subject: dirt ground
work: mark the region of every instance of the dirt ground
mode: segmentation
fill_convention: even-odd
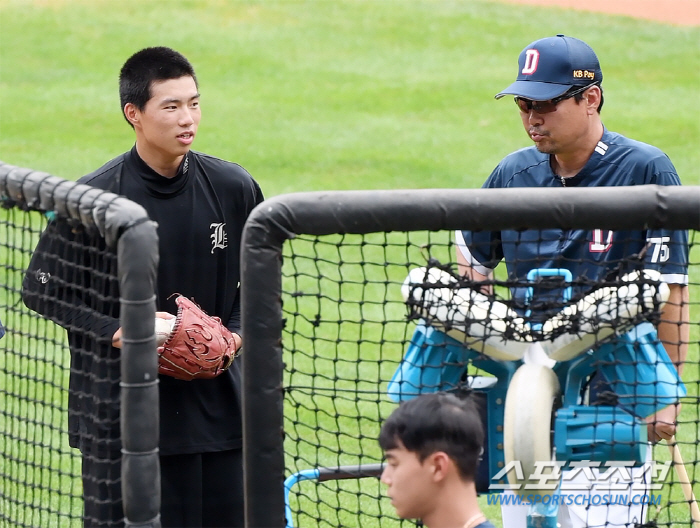
[[[667,23],[675,25],[688,26],[700,26],[700,0],[588,0],[584,2],[577,0],[497,0],[506,3],[565,7],[571,9],[624,15]]]

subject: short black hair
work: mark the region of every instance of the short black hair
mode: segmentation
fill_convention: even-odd
[[[455,463],[463,480],[474,481],[479,460],[483,451],[484,431],[477,403],[474,398],[468,395],[460,397],[450,393],[435,393],[421,395],[413,399],[402,402],[382,425],[379,437],[380,447],[385,451],[399,447],[399,441],[408,451],[416,453],[421,462],[434,453],[440,451],[445,452]]]
[[[194,69],[188,60],[180,53],[170,48],[160,46],[142,49],[131,56],[124,64],[121,69],[119,79],[119,90],[122,113],[126,104],[130,103],[140,110],[144,109],[151,96],[152,82],[164,81],[189,76],[193,77],[196,87],[198,84]]]

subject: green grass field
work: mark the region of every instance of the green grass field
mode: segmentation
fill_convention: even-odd
[[[70,179],[77,178],[131,147],[134,135],[120,114],[117,90],[117,72],[128,55],[147,45],[170,45],[188,55],[198,72],[204,114],[195,148],[240,162],[258,179],[267,195],[318,189],[478,187],[503,155],[528,143],[513,104],[507,100],[495,101],[492,96],[515,78],[518,52],[529,42],[547,34],[564,33],[589,41],[599,54],[605,77],[604,122],[608,128],[657,145],[669,154],[686,184],[700,184],[700,95],[697,88],[700,77],[699,29],[678,28],[630,19],[558,10],[507,6],[479,1],[324,1],[202,1],[186,5],[168,1],[42,0],[0,0],[0,159],[10,164],[31,167]]]
[[[514,80],[518,53],[529,41],[560,32],[587,40],[598,53],[605,76],[604,124],[610,129],[660,147],[671,157],[685,185],[700,185],[700,28],[681,28],[621,17],[466,0],[285,0],[271,1],[203,0],[187,4],[166,0],[0,0],[0,161],[74,180],[131,147],[134,134],[121,116],[117,90],[118,68],[131,53],[145,46],[168,45],[186,54],[198,73],[203,114],[195,149],[241,163],[259,181],[267,197],[290,192],[333,189],[476,188],[505,154],[528,144],[513,103],[507,100],[495,101],[492,96]],[[686,408],[681,419],[689,423],[686,433],[679,434],[691,479],[700,480],[697,408]],[[676,504],[659,518],[660,522],[687,520],[685,505]],[[700,380],[697,345],[685,370],[685,379]],[[491,506],[485,512],[500,526],[498,508]],[[654,450],[658,460],[667,460],[665,447]],[[359,507],[349,498],[342,508],[351,511]],[[682,500],[677,482],[670,500]],[[370,421],[366,434],[374,434],[378,423]],[[696,324],[691,342],[700,342]],[[696,269],[690,282],[700,284]],[[700,263],[697,247],[691,262]],[[391,375],[385,365],[380,376]],[[688,387],[697,395],[698,383]],[[697,324],[697,303],[692,310]]]

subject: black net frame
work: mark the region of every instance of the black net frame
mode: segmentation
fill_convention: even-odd
[[[116,277],[118,281],[120,322],[123,332],[119,381],[121,416],[120,422],[122,451],[121,464],[121,481],[125,526],[158,528],[160,524],[160,476],[158,456],[158,438],[159,434],[157,357],[153,322],[155,315],[155,282],[158,259],[157,228],[141,206],[118,195],[27,168],[21,168],[0,162],[0,204],[5,211],[5,233],[22,226],[11,226],[11,219],[22,217],[33,233],[46,224],[45,215],[66,220],[70,225],[77,226],[101,240],[111,254],[110,258],[116,265]],[[75,512],[61,512],[61,506],[50,504],[29,504],[36,512],[22,514],[22,519],[7,517],[12,510],[0,511],[0,519],[15,525],[36,526],[58,525],[75,518]],[[3,285],[8,297],[7,310],[27,310],[21,304],[18,280],[7,279]],[[36,440],[48,452],[60,449],[54,442],[65,442],[65,423],[54,424],[60,435]],[[61,328],[37,324],[42,329],[52,328],[50,336],[42,336],[60,348],[66,346]],[[58,379],[50,378],[43,383],[67,387],[68,366],[58,365]],[[0,478],[7,483],[7,492],[24,477],[3,471]],[[21,355],[21,351],[6,348],[9,340],[2,339],[0,348],[5,356]],[[22,254],[31,254],[35,247],[24,247],[32,237],[19,235]],[[25,329],[8,326],[8,317],[2,317],[7,332],[21,336]],[[24,269],[15,269],[13,263],[7,263],[5,277],[15,274],[24,275]],[[10,470],[32,475],[33,467],[23,467],[21,462]],[[78,483],[80,476],[79,458],[67,472],[77,472]],[[0,493],[0,501],[9,504],[17,499]],[[66,402],[37,402],[62,407]],[[70,493],[80,499],[81,492],[79,488]],[[35,419],[28,415],[27,423]]]
[[[244,392],[244,434],[246,509],[246,526],[282,526],[286,524],[285,513],[284,483],[287,472],[284,447],[285,431],[285,373],[283,336],[286,322],[283,306],[283,259],[285,243],[306,235],[315,236],[424,231],[527,229],[601,229],[620,230],[640,228],[700,229],[700,187],[663,187],[650,185],[623,188],[549,189],[484,189],[464,190],[442,189],[389,191],[355,191],[299,193],[275,197],[262,204],[251,215],[245,229],[242,251],[242,285],[243,329],[249,354],[243,354]]]

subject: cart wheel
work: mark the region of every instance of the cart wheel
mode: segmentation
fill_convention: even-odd
[[[529,479],[531,475],[535,474],[538,461],[551,461],[553,457],[552,443],[553,417],[560,391],[558,379],[552,369],[542,365],[524,364],[518,368],[511,381],[506,396],[504,423],[504,448],[505,460],[507,467],[514,461],[516,466],[507,473],[508,480],[511,485],[520,485],[519,489],[513,490],[520,495],[553,494],[559,480],[542,478]],[[544,468],[540,470],[544,476],[551,472],[551,468]],[[522,475],[516,469],[522,468]]]

